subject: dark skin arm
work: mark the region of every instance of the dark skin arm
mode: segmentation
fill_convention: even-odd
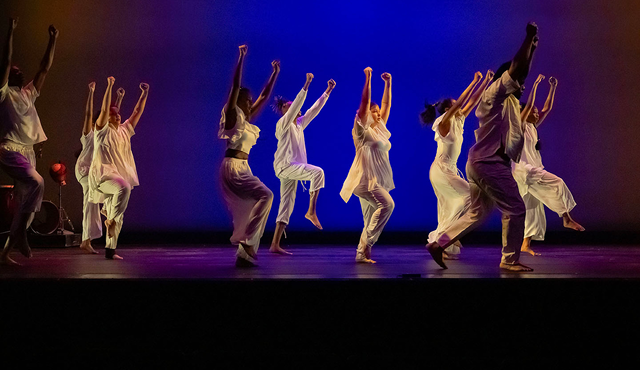
[[[141,83],[140,86],[141,91],[141,95],[135,107],[133,112],[128,121],[132,126],[135,129],[143,112],[145,108],[148,96],[149,89],[149,85],[146,83]]]
[[[112,90],[115,80],[112,76],[107,79],[108,83],[103,99],[100,114],[95,124],[98,130],[102,129],[108,122],[109,112],[111,101]]]
[[[93,129],[92,125],[93,105],[93,100],[95,88],[95,82],[91,82],[88,87],[89,87],[89,93],[86,104],[85,111],[83,129],[83,135],[87,135]]]
[[[266,85],[262,91],[260,95],[254,103],[251,108],[251,118],[255,119],[256,117],[262,110],[269,99],[280,71],[280,61],[275,60],[271,63],[273,69],[272,73],[269,78]]]
[[[540,126],[544,120],[545,120],[553,106],[558,80],[554,77],[550,77],[549,82],[551,86],[547,99],[542,110],[538,121],[537,126]]]
[[[11,18],[6,40],[5,46],[2,57],[0,68],[0,73],[2,73],[2,78],[0,86],[7,84],[10,71],[13,51],[13,37],[14,31],[17,26],[18,18]]]
[[[247,45],[241,45],[239,48],[239,58],[234,73],[231,91],[227,101],[225,115],[225,129],[229,130],[234,128],[236,123],[237,115],[236,111],[237,107],[237,101],[241,85],[241,81],[244,61],[248,49]]]
[[[39,71],[36,74],[33,81],[33,85],[40,94],[46,76],[50,69],[53,61],[56,43],[59,32],[53,25],[50,25],[48,31],[50,36],[48,45],[44,56],[41,62]]]
[[[521,112],[521,121],[523,125],[523,129],[529,115],[534,107],[537,90],[539,83],[546,77],[540,74],[534,83],[525,106]]]
[[[470,97],[467,101],[465,105],[461,110],[462,113],[466,118],[470,113],[477,105],[480,101],[482,95],[493,78],[494,74],[493,70],[488,70],[483,81]]]
[[[533,56],[538,44],[538,26],[533,22],[531,22],[527,25],[526,30],[527,34],[520,48],[512,60],[509,70],[509,74],[513,80],[517,81],[522,85],[527,77],[531,67]]]
[[[358,112],[358,116],[360,121],[364,122],[369,114],[370,105],[371,99],[371,82],[372,68],[368,67],[364,69],[365,77],[365,84],[363,89],[361,101]]]
[[[118,109],[119,112],[124,95],[125,95],[125,90],[121,87],[117,89],[116,95],[117,95],[115,104]]]

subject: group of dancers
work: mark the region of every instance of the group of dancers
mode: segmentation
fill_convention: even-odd
[[[145,108],[149,87],[146,83],[140,83],[141,95],[129,119],[121,124],[120,105],[124,95],[124,89],[118,89],[116,103],[112,105],[112,94],[115,78],[109,76],[99,115],[93,118],[93,96],[96,82],[90,83],[81,138],[82,148],[75,167],[76,176],[83,189],[83,230],[80,248],[89,253],[96,253],[91,244],[91,240],[102,236],[101,214],[105,216],[106,237],[105,254],[106,259],[122,259],[116,252],[117,241],[123,224],[123,216],[128,204],[132,188],[139,185],[130,139],[135,133],[135,129]],[[39,69],[33,81],[24,86],[24,76],[20,69],[12,64],[13,36],[19,20],[13,17],[10,22],[0,68],[0,168],[15,181],[14,194],[19,206],[13,218],[8,238],[0,255],[0,265],[19,265],[8,255],[15,247],[28,259],[32,255],[26,232],[41,204],[44,191],[44,181],[35,168],[36,155],[32,147],[47,140],[34,105],[36,99],[41,93],[44,81],[53,61],[56,43],[59,33],[53,25],[49,26],[49,43]]]
[[[485,74],[476,72],[471,83],[457,99],[448,98],[426,106],[420,117],[423,125],[431,125],[437,144],[437,152],[429,176],[437,199],[438,227],[429,234],[426,248],[437,264],[446,269],[445,259],[457,259],[461,251],[460,238],[477,226],[495,206],[503,213],[503,246],[500,268],[512,271],[532,271],[518,260],[522,251],[538,256],[530,247],[531,240],[543,240],[546,227],[544,204],[563,218],[564,227],[582,231],[583,227],[572,219],[570,212],[575,206],[575,201],[563,180],[543,169],[537,129],[553,107],[557,80],[551,76],[549,95],[541,112],[534,106],[537,89],[544,76],[539,75],[524,106],[519,103],[539,39],[537,24],[528,23],[524,41],[512,60]],[[97,254],[90,242],[102,235],[101,215],[105,216],[106,239],[105,258],[122,259],[115,251],[132,188],[139,185],[130,142],[146,104],[149,88],[147,83],[140,83],[141,95],[131,117],[121,124],[120,105],[125,93],[123,88],[117,90],[116,103],[111,104],[115,78],[109,77],[99,113],[94,118],[93,109],[94,82],[90,83],[81,138],[82,149],[76,164],[76,176],[83,189],[83,228],[81,250]],[[233,77],[231,90],[221,115],[218,137],[226,141],[226,152],[220,168],[222,194],[232,216],[234,228],[231,243],[237,246],[236,265],[240,267],[257,266],[258,249],[273,201],[273,192],[252,173],[248,163],[249,154],[260,134],[260,129],[251,123],[268,103],[280,71],[280,61],[272,61],[273,70],[265,87],[254,102],[249,89],[241,85],[243,69],[248,47],[242,44]],[[53,25],[49,27],[50,41],[36,78],[25,86],[22,72],[12,64],[13,34],[18,21],[11,19],[0,68],[0,166],[15,182],[14,190],[20,205],[0,258],[1,264],[18,264],[8,256],[14,247],[27,257],[31,256],[26,231],[42,200],[45,183],[36,170],[33,146],[47,140],[33,103],[41,91],[45,77],[52,64],[58,32]],[[392,75],[386,72],[381,75],[385,86],[380,106],[371,99],[372,69],[366,67],[364,87],[352,130],[356,155],[339,194],[346,203],[354,194],[360,199],[364,225],[357,247],[355,262],[373,264],[372,249],[392,214],[395,204],[389,192],[395,188],[389,156],[391,134],[387,127],[391,107]],[[322,229],[316,210],[319,193],[325,184],[324,170],[308,163],[303,131],[320,112],[337,83],[329,79],[325,91],[309,110],[301,113],[314,74],[308,73],[302,88],[292,102],[278,95],[271,107],[280,115],[275,132],[278,144],[274,160],[275,175],[280,179],[280,203],[270,252],[286,255],[292,254],[279,244],[294,207],[298,181],[310,181],[308,210],[305,217],[318,228]],[[469,151],[465,180],[456,166],[462,144],[465,119],[475,109],[479,122],[475,143]]]
[[[544,170],[541,160],[537,128],[552,109],[558,79],[551,77],[549,95],[540,114],[534,104],[538,86],[545,76],[538,76],[526,104],[521,106],[520,101],[539,39],[537,25],[532,22],[527,25],[525,39],[513,59],[500,66],[495,74],[490,69],[483,78],[482,73],[476,72],[472,82],[457,99],[448,98],[426,106],[420,117],[423,124],[432,126],[438,147],[429,175],[438,203],[438,228],[429,234],[427,250],[438,265],[446,269],[445,259],[457,259],[461,251],[460,238],[479,225],[495,206],[502,212],[503,247],[500,268],[511,271],[533,271],[519,261],[521,251],[537,255],[530,247],[531,240],[543,240],[546,227],[544,204],[563,218],[564,227],[580,231],[585,229],[571,218],[570,212],[575,206],[575,201],[563,180]],[[264,89],[254,103],[249,89],[241,86],[242,71],[248,48],[242,44],[234,73],[231,91],[222,112],[218,137],[226,141],[227,147],[220,171],[223,195],[232,215],[234,231],[230,241],[237,246],[236,266],[256,266],[258,257],[257,252],[273,199],[273,193],[252,172],[248,162],[249,151],[259,138],[260,129],[251,123],[268,101],[280,70],[280,62],[272,61],[273,71]],[[355,148],[355,157],[339,195],[346,203],[354,194],[360,199],[364,224],[354,260],[359,263],[376,263],[372,258],[372,247],[378,239],[393,211],[395,204],[389,192],[394,189],[393,174],[389,158],[391,132],[387,128],[391,105],[392,75],[386,72],[381,75],[386,85],[380,106],[371,99],[372,68],[366,68],[364,88],[352,131]],[[306,216],[317,228],[322,229],[315,209],[320,189],[324,187],[324,170],[308,163],[304,138],[304,130],[325,104],[336,83],[330,80],[326,91],[303,116],[300,112],[313,76],[308,72],[304,86],[292,102],[276,96],[274,110],[281,115],[276,125],[277,149],[274,162],[275,175],[281,180],[279,212],[270,252],[289,255],[280,245],[280,239],[293,210],[298,181],[310,181],[310,203]],[[465,119],[475,109],[479,122],[475,143],[469,151],[466,182],[457,167],[457,161],[461,151]]]

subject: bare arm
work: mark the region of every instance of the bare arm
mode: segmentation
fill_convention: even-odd
[[[119,112],[124,95],[125,95],[125,90],[121,87],[117,89],[116,96],[116,101],[115,105],[118,109]]]
[[[481,72],[476,72],[474,75],[474,79],[458,98],[454,104],[444,113],[442,120],[438,126],[438,130],[443,137],[449,134],[451,123],[451,119],[459,110],[463,102],[466,100],[476,84],[483,78]]]
[[[521,112],[521,120],[524,126],[524,123],[532,110],[535,103],[535,100],[538,86],[541,81],[545,78],[544,76],[540,74],[534,83],[526,104],[524,108]]]
[[[260,95],[254,103],[251,108],[251,115],[252,119],[258,115],[264,107],[270,96],[280,71],[280,62],[275,59],[272,63],[273,70],[266,85],[262,91]]]
[[[241,80],[244,61],[248,49],[247,45],[241,45],[239,48],[239,58],[234,73],[231,91],[227,101],[225,115],[225,129],[229,130],[234,128],[236,123],[237,115],[236,111],[237,107],[237,101],[241,85]]]
[[[48,30],[50,36],[48,45],[44,56],[41,62],[39,71],[36,74],[33,81],[33,85],[40,94],[46,76],[50,69],[53,61],[56,43],[59,32],[53,25],[50,25]]]
[[[486,74],[485,78],[482,83],[478,86],[474,92],[467,101],[465,105],[461,111],[464,116],[467,117],[473,109],[477,106],[481,99],[482,95],[493,78],[494,74],[493,70],[488,70]]]
[[[533,22],[531,22],[527,25],[526,30],[527,34],[520,48],[514,57],[508,72],[512,79],[519,82],[521,84],[523,84],[530,70],[532,59],[538,44],[538,26]]]
[[[91,82],[88,87],[89,87],[89,93],[86,104],[83,128],[83,135],[87,135],[93,129],[92,125],[93,105],[93,100],[95,88],[95,82]]]
[[[104,97],[103,98],[100,114],[95,124],[97,129],[100,130],[106,125],[108,121],[109,111],[111,103],[111,97],[113,85],[115,81],[115,77],[110,76],[107,81],[108,82]]]
[[[554,77],[550,77],[549,82],[551,86],[547,99],[543,108],[540,115],[537,125],[538,127],[545,120],[553,106],[558,80]]]
[[[392,95],[391,91],[392,79],[392,75],[386,72],[380,75],[385,82],[385,87],[381,104],[381,116],[382,120],[386,123],[390,114],[391,100]]]
[[[149,89],[149,85],[146,83],[141,83],[140,85],[141,93],[140,97],[135,107],[133,112],[128,121],[134,129],[137,125],[141,116],[144,111],[146,104],[148,96]]]
[[[365,77],[365,85],[363,89],[361,101],[358,112],[358,116],[360,121],[364,122],[369,114],[371,98],[371,80],[372,68],[368,67],[364,69]]]
[[[11,18],[10,20],[11,22],[8,31],[5,46],[3,53],[2,58],[0,69],[0,73],[2,73],[2,78],[0,86],[7,84],[10,71],[13,51],[13,38],[14,30],[17,26],[18,18]]]

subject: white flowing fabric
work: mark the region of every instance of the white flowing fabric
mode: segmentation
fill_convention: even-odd
[[[75,171],[76,178],[81,185],[83,190],[83,199],[82,240],[90,240],[99,238],[102,234],[102,225],[100,213],[100,205],[98,204],[89,202],[89,196],[90,190],[88,176],[93,156],[94,144],[94,132],[92,129],[89,133],[81,137],[82,150],[76,162]]]
[[[356,116],[352,132],[356,153],[355,157],[340,194],[343,200],[347,203],[352,194],[359,196],[364,220],[364,227],[357,250],[356,261],[366,258],[367,252],[378,239],[384,227],[388,221],[395,205],[388,191],[395,188],[392,171],[389,159],[389,152],[391,145],[389,139],[391,134],[386,127],[386,123],[380,119],[372,128],[374,121],[369,114],[364,123]]]
[[[444,116],[442,114],[434,123],[432,128],[435,133],[434,139],[437,143],[437,151],[435,159],[431,166],[429,175],[437,200],[438,228],[429,234],[428,243],[436,242],[441,234],[455,221],[468,211],[470,204],[470,192],[469,183],[461,176],[457,166],[457,161],[461,152],[463,137],[465,117],[460,113],[451,118],[451,126],[446,136],[440,134],[439,126]],[[451,245],[445,250],[449,254],[460,254],[460,245]]]
[[[232,244],[239,246],[235,255],[251,262],[256,262],[245,251],[241,244],[252,247],[256,253],[264,230],[273,200],[273,194],[259,178],[253,175],[247,160],[225,157],[222,162],[220,169],[220,178],[223,196],[232,216],[234,231],[230,240]],[[241,109],[237,108],[237,116],[236,125],[230,130],[225,130],[225,113],[223,108],[218,137],[227,141],[227,148],[239,150],[248,154],[252,146],[256,143],[259,136],[260,129],[247,121]]]
[[[565,213],[570,212],[576,204],[570,191],[562,179],[555,175],[544,170],[540,153],[535,147],[538,140],[537,130],[533,123],[527,122],[524,135],[524,145],[520,162],[512,164],[513,174],[526,207],[525,230],[524,238],[530,237],[534,240],[543,240],[546,232],[546,218],[544,210],[544,204],[561,217]]]

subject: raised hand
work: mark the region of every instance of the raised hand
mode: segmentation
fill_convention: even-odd
[[[336,84],[336,82],[332,79],[331,78],[328,82],[328,88],[332,90],[333,89],[335,88]]]
[[[372,72],[372,68],[370,67],[366,67],[364,70],[364,72],[367,77],[371,77]]]
[[[107,83],[108,81],[108,85],[113,86],[114,82],[115,82],[115,78],[112,76],[110,76],[109,78],[108,76]]]
[[[486,74],[486,78],[489,80],[492,80],[494,76],[494,74],[495,74],[493,70],[489,69]]]
[[[125,94],[125,90],[121,87],[119,88],[118,88],[116,93],[117,93],[118,96],[124,96]]]
[[[528,36],[532,37],[537,36],[538,32],[538,27],[536,23],[534,22],[529,22],[526,27],[526,32]]]
[[[55,38],[57,38],[59,34],[59,31],[53,26],[55,25],[50,25],[48,29],[48,30],[50,37]]]
[[[558,82],[556,78],[552,76],[552,77],[549,78],[548,82],[549,82],[551,86],[556,87]]]
[[[385,81],[390,81],[391,79],[392,78],[390,73],[386,72],[384,72],[381,76],[381,78]]]
[[[311,82],[313,80],[314,76],[312,73],[307,73],[306,76],[307,82]]]
[[[545,76],[541,74],[539,74],[535,82],[537,84],[544,80],[545,78]]]
[[[474,76],[474,80],[477,81],[481,80],[483,76],[481,72],[480,71],[476,71],[478,72],[475,72]]]
[[[90,91],[93,91],[91,92],[95,91],[95,89],[96,83],[94,82],[90,82],[88,86]]]
[[[244,56],[246,55],[248,50],[248,46],[246,45],[243,45],[239,46],[240,55]]]
[[[20,18],[16,17],[14,18],[10,18],[11,22],[11,28],[12,30],[16,28],[18,23],[18,19]]]
[[[149,88],[149,85],[147,83],[141,82],[139,86],[142,91],[144,92],[148,92]]]
[[[280,69],[280,62],[279,60],[275,60],[271,63],[274,72],[279,73]]]

